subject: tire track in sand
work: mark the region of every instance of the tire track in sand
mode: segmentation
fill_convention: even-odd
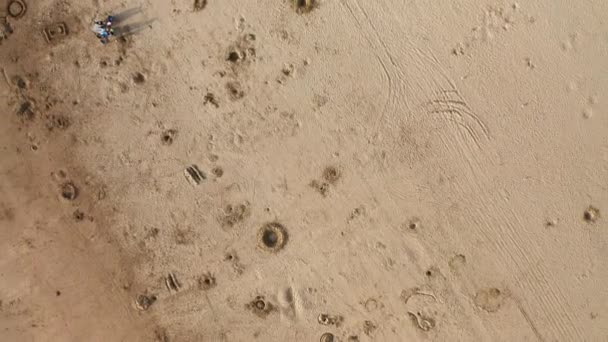
[[[435,137],[443,147],[442,153],[451,157],[458,156],[456,168],[465,181],[455,183],[460,194],[477,193],[481,207],[467,209],[472,230],[469,239],[479,239],[494,247],[498,255],[496,262],[513,278],[511,282],[528,294],[528,301],[520,304],[528,304],[526,319],[539,338],[556,338],[562,340],[581,340],[583,336],[580,330],[581,322],[571,314],[572,309],[557,279],[551,276],[547,269],[535,261],[542,260],[542,253],[534,242],[534,237],[522,233],[524,225],[520,216],[508,207],[508,203],[485,193],[493,181],[484,173],[485,165],[491,163],[496,152],[488,144],[491,139],[490,131],[482,119],[467,103],[432,53],[421,50],[408,41],[406,31],[396,16],[398,4],[388,3],[393,12],[386,11],[378,14],[382,24],[392,30],[380,30],[366,8],[356,1],[340,3],[353,20],[354,24],[373,50],[388,83],[385,103],[373,126],[371,136],[375,137],[381,128],[412,123],[422,128],[423,132],[441,132]],[[400,32],[400,37],[395,41],[406,41],[401,46],[389,48],[382,32]],[[549,325],[540,331],[532,324],[535,315],[543,318]],[[423,79],[410,80],[405,76],[409,74],[426,75]],[[517,276],[527,269],[528,277]],[[411,110],[410,103],[415,104],[415,110]],[[382,8],[377,3],[373,9]],[[406,144],[397,147],[407,149]],[[407,72],[412,69],[418,72]]]
[[[414,103],[418,102],[414,97],[408,102],[408,95],[417,94],[428,94],[426,99],[421,102],[427,107],[425,112],[439,114],[432,120],[437,120],[439,125],[449,123],[461,129],[470,138],[463,138],[460,132],[454,132],[461,136],[457,141],[463,145],[463,140],[471,139],[474,145],[478,147],[481,139],[488,139],[489,131],[478,115],[474,113],[461,96],[451,80],[441,70],[436,59],[430,54],[408,43],[407,49],[400,49],[397,54],[393,53],[368,13],[358,1],[341,3],[359,31],[371,47],[387,81],[387,90],[386,99],[381,112],[374,121],[371,137],[376,137],[381,127],[391,126],[396,123],[402,125],[408,120],[413,118],[400,114],[404,109],[412,113],[410,102]],[[415,82],[409,80],[407,69],[400,61],[405,61],[418,71],[430,76],[426,78]],[[400,56],[399,60],[394,56]]]

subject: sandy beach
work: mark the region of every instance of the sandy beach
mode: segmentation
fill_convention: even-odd
[[[394,341],[608,341],[608,1],[557,1],[283,0],[230,1],[208,0],[90,0],[0,0],[0,341],[318,341],[323,342]],[[103,45],[91,30],[94,20],[102,20],[113,14],[115,34]]]

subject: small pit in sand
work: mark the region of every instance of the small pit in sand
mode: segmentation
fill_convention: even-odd
[[[283,249],[287,242],[287,233],[285,227],[281,224],[277,222],[266,223],[263,227],[261,227],[258,233],[258,245],[264,250],[270,252],[275,253]]]

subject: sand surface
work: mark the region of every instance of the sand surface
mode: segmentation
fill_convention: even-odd
[[[101,0],[83,1],[23,0],[27,8],[21,17],[11,0],[0,1],[0,341],[601,341],[608,339],[608,1],[524,1],[318,0],[309,11],[297,11],[288,0],[209,1],[165,1]],[[93,20],[109,13],[120,14],[115,25],[121,36],[102,46],[90,29]]]

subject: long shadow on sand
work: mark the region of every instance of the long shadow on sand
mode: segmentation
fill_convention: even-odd
[[[157,20],[156,18],[148,20],[141,22],[137,22],[128,24],[125,22],[134,16],[144,12],[141,7],[135,7],[113,14],[114,20],[113,28],[114,30],[114,36],[119,37],[123,37],[135,34],[144,30],[147,28],[151,28],[152,23]]]
[[[147,28],[151,28],[151,24],[157,20],[155,17],[155,19],[151,19],[143,22],[123,25],[114,28],[114,35],[117,37],[123,37],[135,34],[144,30]]]
[[[136,7],[134,8],[128,9],[121,12],[113,15],[115,24],[119,25],[127,20],[131,17],[139,13],[142,13],[143,11],[141,7]]]

